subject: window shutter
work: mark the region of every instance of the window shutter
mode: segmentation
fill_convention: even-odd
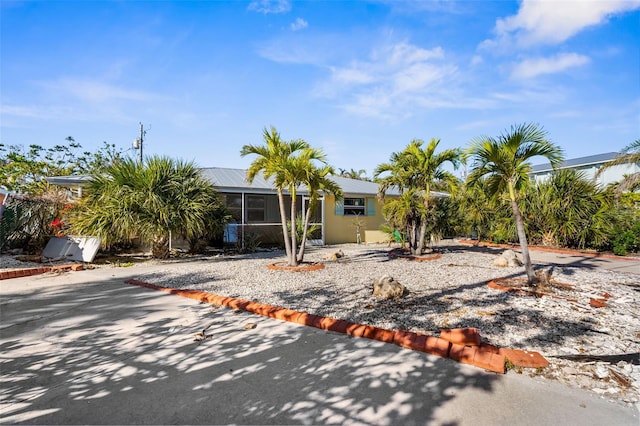
[[[344,203],[345,202],[336,200],[335,208],[335,212],[336,216],[343,216],[344,214]]]
[[[376,199],[374,198],[367,198],[367,216],[375,216],[375,209]]]

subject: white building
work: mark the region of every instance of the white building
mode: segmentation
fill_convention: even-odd
[[[595,179],[596,174],[604,164],[623,155],[617,151],[595,155],[571,159],[564,161],[558,169],[574,169],[582,173],[585,178],[595,180],[598,185],[605,186],[622,180],[624,176],[640,172],[640,163],[627,163],[611,167],[605,170]],[[549,163],[544,164],[534,165],[531,172],[531,176],[538,182],[546,180],[554,171]]]

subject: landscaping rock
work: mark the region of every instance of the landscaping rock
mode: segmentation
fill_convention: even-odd
[[[509,249],[505,251],[493,261],[493,266],[504,267],[517,267],[522,266],[522,262],[518,258],[515,252]]]
[[[337,261],[342,258],[344,257],[344,252],[343,254],[342,250],[338,250],[338,251],[330,253],[324,256],[323,260],[328,261]]]
[[[388,276],[383,276],[378,280],[374,281],[373,288],[373,294],[378,297],[385,300],[392,299],[398,299],[402,297],[406,292],[406,288],[392,277]]]

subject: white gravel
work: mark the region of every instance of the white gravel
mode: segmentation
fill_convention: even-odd
[[[558,292],[557,298],[520,296],[491,289],[485,284],[493,278],[524,275],[523,267],[503,268],[493,266],[492,262],[499,253],[471,251],[465,246],[452,243],[440,246],[441,258],[422,262],[389,258],[387,245],[342,245],[338,247],[310,248],[304,261],[321,262],[326,255],[340,249],[346,254],[340,261],[325,261],[325,269],[309,272],[272,271],[266,265],[284,261],[283,251],[264,252],[247,255],[223,255],[178,259],[159,263],[154,272],[137,275],[137,279],[166,287],[196,289],[330,317],[371,325],[390,330],[402,329],[436,335],[442,328],[477,327],[485,342],[501,347],[538,351],[551,362],[551,366],[541,371],[524,370],[530,374],[589,389],[607,398],[630,404],[640,401],[640,274],[616,273],[601,269],[554,266],[553,277],[559,282],[575,285],[575,289]],[[372,296],[372,281],[386,275],[392,276],[409,290],[409,294],[399,301],[381,301]],[[609,292],[608,307],[597,309],[589,305],[590,298],[599,298]]]

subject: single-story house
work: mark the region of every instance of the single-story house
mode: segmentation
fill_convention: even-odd
[[[318,244],[331,244],[357,242],[358,238],[357,232],[360,228],[360,240],[364,242],[380,242],[387,238],[379,229],[385,221],[382,215],[382,203],[377,197],[378,185],[372,182],[333,176],[329,178],[333,180],[342,188],[344,199],[338,202],[332,194],[323,194],[320,198],[311,222],[318,228],[311,243]],[[213,182],[226,205],[235,222],[231,224],[231,230],[237,227],[237,236],[230,231],[226,239],[239,238],[243,239],[250,235],[259,235],[270,242],[280,242],[282,238],[278,198],[272,183],[258,175],[250,185],[246,180],[246,169],[214,168],[202,168],[202,173]],[[296,202],[298,215],[306,210],[310,198],[305,188],[301,187],[298,192]],[[290,195],[285,192],[285,202],[289,216]]]
[[[574,169],[582,173],[586,179],[593,180],[599,185],[604,186],[621,181],[626,175],[640,172],[640,164],[630,162],[614,166],[606,169],[596,178],[597,172],[608,162],[618,158],[624,154],[617,152],[610,152],[600,154],[565,160],[558,169]],[[549,162],[544,164],[534,165],[530,174],[536,182],[542,182],[549,178],[554,171]]]
[[[226,228],[224,239],[229,243],[241,242],[256,236],[263,244],[282,242],[282,235],[278,199],[277,194],[271,181],[266,181],[260,173],[250,185],[246,180],[246,169],[213,167],[200,169],[204,176],[213,182],[233,219]],[[311,242],[318,245],[348,243],[364,242],[371,243],[387,241],[388,236],[379,229],[385,222],[382,212],[382,202],[377,198],[378,190],[378,183],[335,176],[330,176],[343,190],[343,200],[337,201],[332,194],[322,194],[311,222],[317,229]],[[65,176],[47,178],[48,182],[70,188],[76,196],[82,194],[81,186],[91,178],[85,176]],[[306,208],[309,198],[306,188],[300,188],[297,194],[297,211],[300,215]],[[286,212],[289,216],[290,195],[285,191]],[[387,196],[398,196],[397,190],[389,190]],[[434,197],[447,197],[445,193],[433,192]]]

